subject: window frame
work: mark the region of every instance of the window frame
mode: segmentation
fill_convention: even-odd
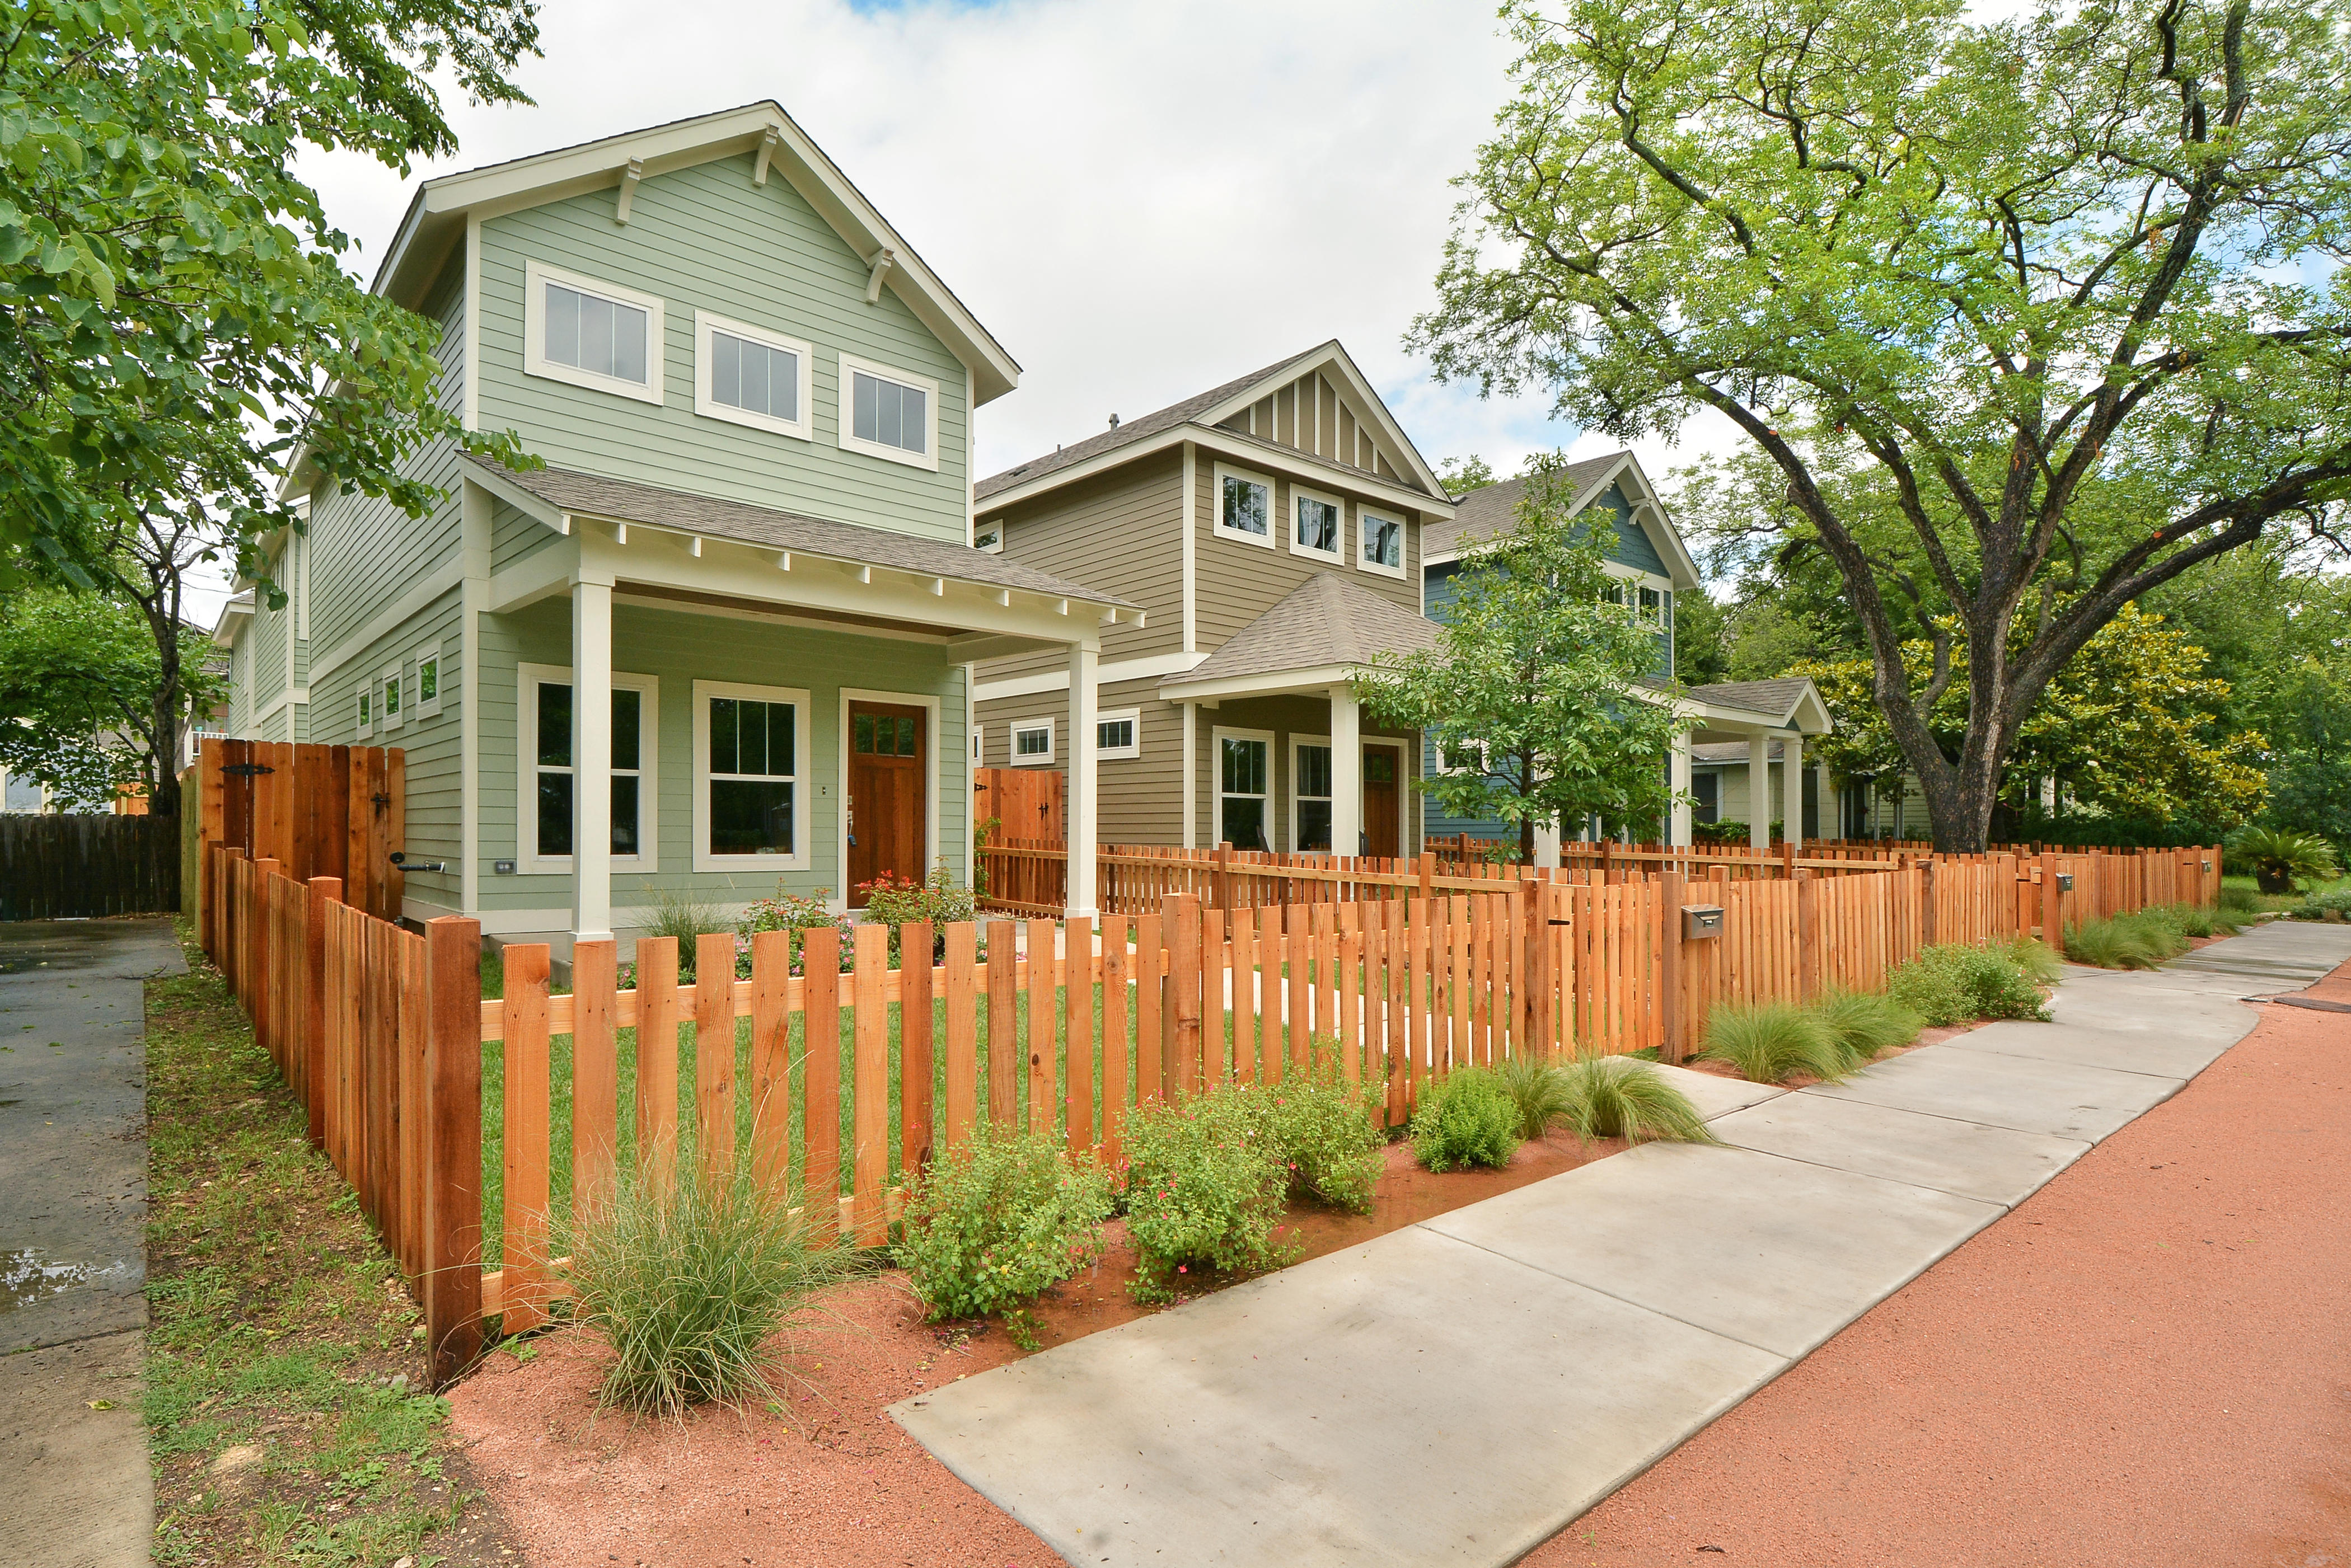
[[[940,382],[843,352],[839,355],[839,378],[836,392],[836,439],[840,449],[933,472],[939,470]],[[861,373],[925,394],[926,451],[917,453],[854,436],[853,375]]]
[[[417,692],[414,710],[419,720],[438,716],[442,711],[441,692],[443,656],[441,641],[437,640],[420,646],[412,657],[412,664],[416,672]],[[434,691],[429,699],[424,693],[425,675],[428,666],[432,670]]]
[[[1271,533],[1272,520],[1281,514],[1280,487],[1274,477],[1220,461],[1212,464],[1212,492],[1209,514],[1212,536],[1228,539],[1271,550],[1280,550],[1281,539]],[[1225,481],[1229,478],[1262,486],[1267,492],[1268,533],[1261,535],[1229,527],[1225,524],[1222,499]]]
[[[1344,568],[1348,559],[1348,509],[1344,501],[1336,495],[1293,482],[1290,487],[1290,499],[1286,513],[1288,524],[1287,554]],[[1305,500],[1331,506],[1335,512],[1336,540],[1334,550],[1327,552],[1301,544],[1299,539],[1299,506]]]
[[[1008,765],[1014,767],[1050,767],[1057,765],[1058,747],[1058,727],[1055,718],[1049,716],[1041,719],[1011,721],[1007,723]],[[1044,753],[1025,755],[1019,752],[1019,738],[1024,732],[1033,732],[1041,728],[1046,732],[1047,744]]]
[[[810,343],[776,330],[748,324],[697,309],[695,313],[695,413],[698,415],[805,441],[813,441],[813,347]],[[721,333],[797,356],[796,398],[800,418],[788,421],[768,414],[718,402],[710,391],[710,372],[715,360],[714,334]]]
[[[1293,733],[1289,736],[1288,753],[1290,766],[1287,792],[1289,805],[1289,834],[1291,853],[1340,854],[1335,846],[1313,851],[1306,848],[1301,842],[1301,802],[1321,801],[1332,805],[1332,821],[1335,826],[1335,795],[1306,796],[1300,792],[1302,781],[1301,751],[1311,746],[1331,753],[1331,771],[1332,788],[1336,784],[1335,749],[1330,736]]]
[[[693,723],[690,775],[692,785],[692,835],[690,867],[695,872],[808,870],[813,863],[810,846],[816,833],[812,799],[805,791],[817,777],[814,734],[810,727],[813,707],[809,690],[696,680],[692,684]],[[795,853],[785,856],[714,856],[706,846],[711,823],[709,791],[712,776],[708,763],[710,700],[719,698],[757,701],[795,707],[794,730],[798,748],[793,773],[785,780],[794,786]]]
[[[520,662],[517,664],[516,731],[517,816],[515,846],[518,870],[525,874],[571,875],[575,857],[570,855],[541,855],[538,842],[537,783],[540,767],[536,759],[539,684],[545,682],[577,687],[571,668]],[[616,670],[611,677],[612,687],[637,691],[641,697],[639,744],[639,854],[610,856],[612,867],[644,874],[658,870],[659,826],[659,751],[658,677]],[[578,776],[576,717],[572,776]]]
[[[1141,755],[1141,732],[1140,707],[1096,711],[1097,735],[1096,754],[1097,760],[1138,760]],[[1133,726],[1129,744],[1113,748],[1102,746],[1100,739],[1100,725],[1124,721]]]
[[[355,719],[356,722],[356,737],[360,740],[370,739],[373,732],[373,703],[378,692],[372,682],[362,680],[356,693]]]
[[[1232,841],[1225,822],[1225,804],[1228,796],[1222,784],[1222,748],[1227,740],[1262,742],[1266,746],[1267,790],[1261,796],[1238,795],[1228,798],[1259,799],[1270,810],[1279,804],[1281,781],[1275,776],[1279,756],[1279,736],[1272,731],[1211,726],[1210,783],[1212,794],[1212,826],[1216,845]],[[1278,839],[1270,822],[1264,838],[1270,849]]]
[[[403,664],[395,662],[381,671],[375,681],[378,707],[377,729],[388,734],[402,728],[405,721],[408,705],[405,700]]]
[[[1444,775],[1469,774],[1472,770],[1455,764],[1447,754],[1451,748],[1441,737],[1433,739],[1437,772]],[[1473,776],[1489,776],[1492,773],[1490,750],[1488,742],[1477,740],[1454,743],[1474,749],[1478,758]]]
[[[999,522],[993,524],[976,527],[974,531],[972,547],[983,553],[1000,556],[1003,552],[1005,524]]]
[[[1407,579],[1409,556],[1405,520],[1401,516],[1357,505],[1356,512],[1356,566],[1364,571],[1400,579]],[[1371,521],[1394,524],[1397,530],[1398,561],[1393,567],[1363,556],[1365,542],[1371,535],[1366,524]]]
[[[527,375],[660,405],[664,402],[664,304],[661,297],[571,273],[532,259],[525,260],[524,370]],[[647,313],[647,379],[641,384],[549,360],[544,351],[546,322],[545,285],[549,283],[614,304],[643,309]]]

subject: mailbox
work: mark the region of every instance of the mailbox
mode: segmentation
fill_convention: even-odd
[[[1683,935],[1686,940],[1706,940],[1718,938],[1722,934],[1724,912],[1722,907],[1708,905],[1683,906]]]
[[[2057,874],[2058,889],[2062,893],[2070,893],[2073,889],[2074,877],[2072,873],[2061,872]]]

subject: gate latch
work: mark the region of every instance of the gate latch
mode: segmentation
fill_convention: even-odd
[[[221,771],[225,775],[248,778],[274,774],[275,769],[268,765],[251,763],[223,764]]]

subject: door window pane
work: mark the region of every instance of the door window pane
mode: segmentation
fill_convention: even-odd
[[[916,754],[916,721],[912,715],[901,715],[896,718],[896,755],[912,758]]]
[[[874,751],[874,717],[869,713],[858,713],[853,720],[853,750],[860,754],[872,754]]]
[[[1364,776],[1367,783],[1377,784],[1387,784],[1395,782],[1395,759],[1393,753],[1384,748],[1366,752],[1364,762]]]

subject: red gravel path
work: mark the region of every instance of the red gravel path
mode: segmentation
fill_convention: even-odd
[[[2323,1568],[2351,1560],[2351,1016],[2272,1006],[2253,1033],[2170,1100],[2101,1145],[2024,1204],[1528,1557],[1542,1568],[1745,1563],[1788,1568],[1931,1564],[1938,1568]],[[2351,1002],[2351,964],[2314,989],[2314,995]]]

